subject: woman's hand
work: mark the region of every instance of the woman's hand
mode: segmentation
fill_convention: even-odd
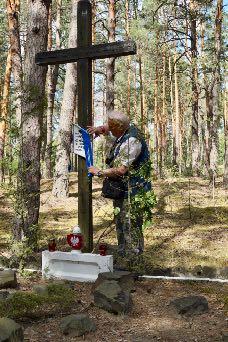
[[[94,134],[99,135],[100,134],[100,130],[99,127],[87,126],[87,130],[89,134]]]
[[[96,127],[91,126],[87,126],[87,130],[89,134],[95,134],[95,136],[99,136],[100,134],[104,134],[104,135],[108,134],[109,130],[109,129],[108,125],[105,125]]]

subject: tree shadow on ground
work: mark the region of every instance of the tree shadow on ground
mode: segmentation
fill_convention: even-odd
[[[70,194],[69,192],[69,197],[73,197],[78,198],[78,192],[71,192]],[[102,190],[102,188],[95,188],[97,189],[93,189],[92,192],[92,193],[96,193]]]
[[[100,223],[98,223],[93,225],[94,231],[96,233],[103,229],[107,229],[109,227],[113,224],[113,220],[112,219],[108,219],[102,218],[102,222]]]
[[[75,210],[68,211],[64,211],[57,209],[50,209],[50,211],[44,211],[40,213],[40,219],[44,219],[47,218],[48,220],[55,219],[53,220],[58,221],[61,219],[59,218],[66,219],[74,218],[76,214]]]
[[[173,214],[173,220],[177,222],[180,220],[189,220],[190,225],[200,224],[201,225],[216,224],[220,225],[220,224],[228,226],[228,208],[222,206],[212,207],[202,207],[190,206],[190,209],[187,205]]]

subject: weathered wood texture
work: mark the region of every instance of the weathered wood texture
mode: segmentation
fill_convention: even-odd
[[[92,251],[93,247],[93,234],[92,211],[92,179],[87,176],[87,171],[85,159],[79,156],[78,159],[78,222],[85,239],[85,250],[88,252]],[[86,128],[88,125],[92,125],[92,60],[88,58],[85,58],[78,61],[77,66],[77,77],[78,99],[78,124],[82,127]],[[92,44],[92,12],[91,3],[88,1],[78,1],[77,22],[77,40],[79,48],[83,51],[87,50],[87,46]],[[83,57],[85,57],[86,53],[82,53]]]
[[[46,52],[41,52],[36,54],[36,64],[41,65],[46,65],[77,62],[76,61],[87,58],[92,59],[101,59],[111,57],[115,57],[131,55],[136,54],[136,46],[135,42],[131,41],[126,41],[124,42],[118,42],[86,46],[68,49],[59,50]],[[83,28],[84,32],[85,30],[84,26]]]

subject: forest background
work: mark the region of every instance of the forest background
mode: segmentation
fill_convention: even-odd
[[[223,189],[228,189],[228,125],[227,102],[226,45],[227,37],[225,28],[227,23],[226,1],[194,0],[143,0],[95,1],[92,1],[93,25],[92,39],[94,44],[131,39],[137,42],[137,55],[116,59],[112,58],[93,62],[93,122],[96,126],[106,121],[106,113],[114,108],[125,112],[143,131],[150,147],[153,170],[153,179],[164,181],[170,177],[185,177],[190,180],[193,176],[206,180],[211,189],[213,200],[216,183]],[[0,115],[0,181],[4,189],[4,195],[8,197],[13,205],[12,224],[13,238],[18,241],[26,240],[26,245],[37,247],[39,235],[40,199],[41,192],[40,181],[47,179],[51,180],[52,196],[62,199],[69,198],[70,191],[69,171],[77,171],[77,158],[71,153],[72,131],[72,124],[77,122],[77,97],[76,80],[77,74],[76,63],[64,65],[49,66],[47,70],[36,65],[34,57],[37,52],[77,46],[77,22],[76,17],[77,1],[55,0],[36,0],[32,1],[16,0],[1,1],[0,20],[1,39],[0,72],[1,106]],[[102,139],[96,139],[94,145],[95,163],[104,166],[104,144]]]

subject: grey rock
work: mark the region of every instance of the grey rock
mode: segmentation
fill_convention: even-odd
[[[21,326],[11,319],[4,317],[2,318],[0,318],[0,342],[20,342],[24,341],[23,330],[23,329]]]
[[[97,287],[94,292],[94,302],[96,306],[101,308],[105,310],[116,314],[127,313],[131,310],[132,306],[132,299],[130,294],[129,291],[123,291],[123,290],[117,282],[118,281],[110,280],[105,280],[98,286]]]
[[[223,331],[222,334],[222,341],[227,342],[228,342],[228,331]]]
[[[204,312],[208,311],[208,303],[206,298],[202,296],[185,296],[187,297],[183,297],[175,299],[170,302],[170,304],[175,310],[178,314],[192,315],[196,314],[200,314]]]
[[[117,271],[113,272],[107,272],[101,273],[99,274],[97,279],[92,288],[92,294],[96,288],[104,281],[108,280],[109,281],[116,281],[123,291],[133,291],[134,287],[134,275],[131,273],[127,271]]]
[[[84,335],[87,333],[91,332],[96,330],[96,326],[93,320],[89,318],[90,317],[86,314],[75,314],[64,317],[61,321],[60,326],[60,328],[63,333],[63,334],[68,335],[72,337],[76,337]]]
[[[16,272],[12,270],[8,269],[10,270],[6,270],[0,271],[0,289],[3,288],[15,288],[17,287],[17,283]]]

